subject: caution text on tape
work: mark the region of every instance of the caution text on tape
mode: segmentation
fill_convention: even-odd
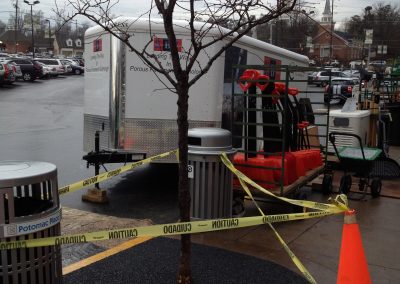
[[[154,237],[208,232],[246,227],[270,223],[290,221],[314,218],[335,214],[327,211],[318,211],[315,212],[283,214],[249,217],[209,220],[175,223],[138,227],[108,230],[79,234],[68,235],[64,236],[12,241],[8,242],[0,242],[0,249],[6,249],[25,248],[57,245],[98,241],[113,239],[133,238],[137,237],[150,236]]]
[[[70,193],[95,184],[101,182],[103,182],[122,173],[132,170],[140,166],[151,163],[153,161],[167,157],[174,154],[177,156],[178,150],[174,150],[168,152],[151,157],[145,159],[140,161],[128,164],[117,169],[94,176],[71,184],[66,186],[61,187],[58,191],[60,195]]]

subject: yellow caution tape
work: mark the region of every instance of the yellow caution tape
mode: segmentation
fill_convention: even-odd
[[[240,183],[247,194],[251,199],[260,212],[262,216],[211,220],[175,223],[142,227],[136,227],[79,234],[69,235],[61,237],[53,237],[5,242],[0,242],[0,250],[11,249],[26,248],[88,242],[115,239],[143,237],[155,237],[173,235],[187,234],[208,232],[266,224],[272,229],[275,235],[296,266],[310,283],[316,283],[316,281],[301,262],[290,249],[271,223],[306,219],[326,216],[343,212],[349,210],[346,195],[338,195],[334,200],[330,199],[332,204],[327,204],[304,200],[295,200],[276,195],[260,186],[235,168],[224,152],[221,156],[222,161],[239,179]],[[265,215],[255,200],[247,185],[248,184],[255,188],[268,195],[288,203],[320,211],[314,212],[287,214],[269,215]],[[177,149],[169,152],[148,158],[141,161],[129,164],[115,170],[95,176],[86,179],[58,189],[60,194],[72,192],[97,183],[102,182],[120,174],[156,160],[175,154],[179,162],[179,153]]]
[[[175,154],[178,161],[178,150],[173,150],[156,156],[150,157],[140,161],[128,164],[114,170],[107,172],[85,179],[63,187],[59,188],[58,192],[60,195],[73,192],[94,184],[105,181],[113,177],[143,165],[150,163],[155,160],[161,159],[169,156]]]
[[[283,247],[291,259],[292,261],[299,270],[309,282],[315,284],[317,283],[310,273],[298,258],[292,251],[283,239],[276,230],[271,223],[267,223],[275,235],[277,239]],[[264,212],[263,211],[255,200],[251,192],[245,182],[241,179],[239,179],[239,181],[245,191],[250,198],[261,214],[261,216],[265,216]]]
[[[224,152],[221,156],[222,161],[239,179],[240,183],[247,194],[251,199],[260,212],[262,216],[198,221],[139,227],[126,228],[63,236],[4,242],[0,242],[0,250],[11,249],[25,248],[89,242],[116,239],[143,237],[154,237],[185,234],[200,233],[252,226],[263,224],[267,224],[273,231],[275,235],[296,266],[310,283],[316,283],[315,280],[304,266],[287,245],[271,223],[298,220],[321,217],[339,213],[349,210],[346,195],[339,195],[334,199],[330,199],[332,204],[327,204],[304,200],[295,200],[276,195],[260,186],[235,168]],[[111,171],[94,176],[78,182],[62,187],[58,190],[60,195],[76,191],[85,187],[101,182],[145,164],[150,163],[155,160],[167,157],[174,154],[179,162],[179,154],[178,149],[148,158],[138,162],[132,163]],[[248,187],[247,184],[270,196],[291,204],[320,211],[314,212],[287,214],[269,215],[265,215],[254,199],[251,192]]]
[[[222,162],[237,176],[242,187],[246,193],[250,198],[258,209],[262,216],[266,216],[262,210],[258,205],[253,196],[246,183],[250,184],[250,185],[264,193],[268,195],[278,199],[289,203],[307,208],[318,210],[324,210],[321,212],[330,212],[333,214],[340,213],[349,210],[348,206],[347,197],[344,195],[339,195],[333,200],[330,201],[334,204],[326,204],[315,202],[303,200],[296,200],[278,196],[260,186],[254,182],[234,167],[234,166],[224,152],[221,156]],[[274,233],[276,237],[287,253],[293,262],[299,270],[310,283],[316,283],[316,281],[309,272],[306,268],[291,250],[279,234],[272,225],[271,223],[268,223],[269,227],[271,228]]]
[[[117,229],[78,234],[74,234],[56,237],[52,237],[33,239],[4,242],[0,242],[0,249],[3,250],[7,249],[26,248],[57,245],[89,242],[113,239],[119,239],[141,237],[149,236],[154,237],[176,235],[185,234],[200,233],[230,229],[234,229],[264,224],[314,218],[335,214],[327,211],[318,211],[316,212],[282,214],[261,216],[207,220],[157,225]]]
[[[291,204],[297,205],[303,207],[311,209],[327,211],[334,213],[341,213],[349,209],[346,203],[338,200],[332,204],[328,204],[311,201],[305,200],[299,200],[291,199],[276,195],[260,186],[234,167],[234,166],[225,153],[220,156],[222,161],[237,177],[253,187],[266,194],[270,196]],[[345,197],[342,197],[342,200],[345,200]]]

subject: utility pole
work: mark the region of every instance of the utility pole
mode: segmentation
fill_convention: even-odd
[[[333,56],[333,39],[334,25],[333,18],[334,0],[332,0],[331,9],[332,16],[331,17],[331,24],[330,41],[330,65],[332,64]]]
[[[17,38],[18,34],[17,36],[18,22],[18,0],[16,0],[15,9],[15,29],[14,33],[15,47],[15,51],[16,55],[18,52],[17,45],[18,41],[17,43]]]
[[[363,49],[363,56],[364,54],[364,44],[366,40],[367,30],[369,27],[369,22],[368,18],[370,17],[370,11],[372,10],[372,6],[368,6],[364,8],[365,12],[365,30],[364,34],[365,34],[364,38]],[[368,54],[367,63],[366,67],[368,67],[370,59],[370,53],[371,43],[369,41],[368,46]],[[368,33],[368,36],[371,37],[370,33]]]
[[[51,28],[50,21],[51,20],[47,19],[44,21],[48,22],[48,26],[49,30],[48,34],[49,40],[49,46],[48,53],[50,54],[51,49],[52,51],[52,46],[51,42],[52,44],[51,35]]]
[[[33,12],[32,7],[35,5],[40,3],[41,2],[37,0],[32,3],[31,4],[28,0],[24,0],[25,3],[29,5],[30,5],[31,13],[31,23],[32,39],[32,58],[35,58],[35,53],[34,40],[34,36],[33,19]]]

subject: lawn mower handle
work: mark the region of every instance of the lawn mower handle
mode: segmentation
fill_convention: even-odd
[[[360,142],[359,143],[363,157],[364,161],[365,160],[365,156],[364,152],[361,138],[357,135],[352,133],[341,132],[335,131],[333,131],[329,133],[329,140],[332,144],[334,148],[337,155],[338,157],[339,155],[335,142],[335,136],[348,136],[358,138],[356,139]]]

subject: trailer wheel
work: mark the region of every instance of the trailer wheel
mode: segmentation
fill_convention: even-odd
[[[352,180],[351,175],[343,175],[340,182],[340,191],[345,194],[349,193],[352,185]]]
[[[322,183],[322,190],[323,194],[330,194],[332,191],[332,184],[333,180],[332,175],[327,174],[326,176],[325,174]]]
[[[376,198],[380,196],[381,189],[382,187],[382,183],[380,179],[373,179],[370,188],[371,186],[371,194],[373,198]]]

